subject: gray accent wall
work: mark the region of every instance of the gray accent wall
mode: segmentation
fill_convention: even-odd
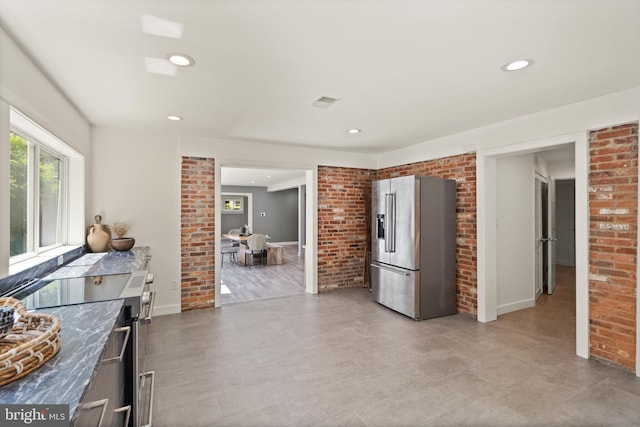
[[[226,194],[241,193],[253,193],[253,212],[247,212],[249,206],[245,199],[245,212],[253,217],[253,233],[269,234],[271,242],[293,242],[298,241],[298,188],[269,192],[266,187],[234,186],[222,186],[221,191]],[[221,214],[222,232],[226,232],[232,228],[240,228],[243,224],[238,227],[234,225],[238,219],[232,217],[243,217],[244,223],[248,223],[248,217],[245,218],[241,215]]]
[[[556,246],[557,252],[556,264],[575,266],[575,179],[569,180],[560,180],[556,181],[556,232],[557,242]]]
[[[226,233],[232,229],[240,229],[246,224],[248,224],[248,208],[247,197],[243,195],[244,213],[221,213],[221,222],[222,226],[221,231],[222,233]]]

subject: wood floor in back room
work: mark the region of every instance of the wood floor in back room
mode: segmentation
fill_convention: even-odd
[[[221,271],[222,289],[222,304],[294,295],[300,295],[305,293],[304,276],[304,256],[298,254],[298,244],[282,244],[285,250],[284,257],[285,263],[278,265],[260,265],[246,266],[231,262],[231,258],[227,255],[222,265]],[[259,264],[258,257],[255,264]]]
[[[454,315],[417,322],[373,302],[367,288],[348,288],[314,296],[305,294],[224,305],[220,308],[154,317],[148,343],[148,366],[156,372],[154,427],[191,426],[612,426],[640,425],[640,380],[632,373],[575,355],[570,317],[575,315],[568,296],[560,286],[552,296],[542,296],[535,308],[501,316],[496,322],[480,323],[466,315]]]

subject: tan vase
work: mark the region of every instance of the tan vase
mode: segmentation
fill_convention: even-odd
[[[96,215],[95,218],[96,223],[90,227],[87,237],[87,242],[92,252],[105,252],[109,247],[111,236],[108,226],[101,224],[101,219],[102,219],[100,215]]]

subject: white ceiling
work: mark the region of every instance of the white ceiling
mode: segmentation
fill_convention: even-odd
[[[0,24],[17,40],[93,125],[136,130],[147,130],[320,147],[361,152],[378,153],[519,116],[634,87],[640,86],[640,0],[627,0],[165,0],[0,0]],[[196,58],[195,67],[178,69],[175,77],[145,72],[145,57],[160,58],[175,50]],[[143,33],[141,24],[144,14],[181,24],[182,36],[176,39]],[[532,58],[535,65],[520,72],[501,72],[501,65],[516,58]],[[311,103],[321,95],[340,99],[328,109],[312,108]],[[168,122],[167,114],[183,115],[183,122]],[[345,133],[351,127],[364,130],[356,136]]]
[[[295,170],[256,169],[243,168],[221,167],[221,185],[246,186],[253,186],[266,187],[269,189],[278,189],[278,190],[297,187],[297,184],[304,183],[305,175],[305,171]]]

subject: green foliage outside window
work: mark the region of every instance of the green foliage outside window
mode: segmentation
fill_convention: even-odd
[[[10,256],[20,255],[29,251],[29,228],[28,219],[30,206],[29,177],[29,141],[21,135],[11,132],[10,137]],[[54,154],[41,149],[38,161],[38,175],[39,183],[38,190],[39,216],[38,223],[40,240],[37,245],[43,247],[58,243],[61,211],[60,182],[60,172],[62,165],[62,160]]]
[[[28,195],[28,141],[20,135],[11,132],[10,135],[10,256],[22,254],[27,251],[27,217]]]

